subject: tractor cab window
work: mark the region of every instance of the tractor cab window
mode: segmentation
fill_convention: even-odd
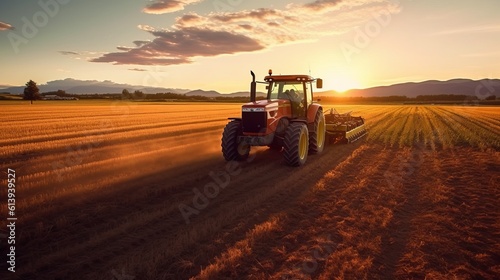
[[[312,85],[312,83],[311,82],[307,82],[306,84],[305,82],[305,86],[307,95],[307,106],[311,105],[313,102]]]
[[[304,98],[303,89],[303,82],[274,82],[270,84],[269,95],[269,99],[288,99],[292,101],[298,100],[302,100]]]
[[[290,100],[292,107],[292,113],[294,117],[305,117],[304,98],[304,83],[295,81],[282,81],[278,82],[271,82],[268,95],[269,99],[275,99]]]

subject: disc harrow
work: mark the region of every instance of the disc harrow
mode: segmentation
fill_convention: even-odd
[[[347,143],[351,143],[356,141],[363,137],[367,134],[363,118],[359,116],[351,116],[352,111],[345,113],[341,114],[337,112],[334,108],[328,109],[329,113],[325,114],[326,128],[326,132],[330,142],[333,143],[338,142]]]

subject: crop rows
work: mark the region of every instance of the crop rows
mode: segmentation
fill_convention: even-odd
[[[22,249],[20,277],[32,278],[41,273],[55,279],[79,273],[89,279],[112,279],[111,271],[123,268],[138,279],[170,279],[195,277],[201,279],[242,278],[251,274],[250,279],[294,277],[329,279],[337,277],[366,278],[451,277],[465,275],[487,278],[498,268],[483,269],[499,251],[495,246],[476,254],[461,246],[441,247],[431,236],[451,234],[448,229],[475,237],[478,244],[484,244],[497,229],[492,219],[471,210],[490,211],[481,204],[492,205],[493,215],[499,192],[492,186],[499,176],[490,171],[499,167],[498,156],[500,145],[500,113],[497,108],[471,107],[396,105],[324,105],[325,111],[332,106],[342,113],[350,111],[365,118],[368,136],[352,145],[328,145],[323,154],[310,156],[306,165],[300,168],[290,168],[284,165],[280,154],[264,148],[254,148],[250,162],[241,163],[239,175],[229,176],[220,152],[220,136],[228,117],[240,116],[240,104],[130,103],[126,102],[72,103],[41,102],[34,105],[2,105],[0,141],[1,169],[14,168],[18,177],[18,241]],[[228,188],[223,188],[187,222],[179,211],[179,204],[194,205],[195,189],[203,189],[216,180],[227,180]],[[461,261],[475,260],[478,266],[468,266],[469,272],[449,273],[428,263],[440,258],[446,268],[449,247],[465,253]],[[478,220],[476,227],[466,225],[461,229],[455,226],[459,219],[455,214],[463,198],[472,198],[464,221]],[[448,172],[460,172],[460,163],[468,154],[475,160],[462,175]],[[420,239],[441,249],[443,254],[432,251],[432,247],[420,247],[416,242]],[[1,200],[0,215],[6,217],[6,200]],[[470,245],[466,237],[453,235],[455,239]],[[483,172],[481,180],[474,180],[474,172]],[[456,184],[464,186],[461,191],[453,191]],[[425,181],[436,173],[440,179]],[[463,263],[447,263],[457,269]],[[419,272],[417,267],[425,268],[428,273]],[[2,188],[0,196],[5,197],[6,191]],[[453,241],[442,239],[443,245]]]

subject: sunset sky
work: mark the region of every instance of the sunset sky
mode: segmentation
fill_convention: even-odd
[[[0,85],[21,86],[31,79],[42,85],[49,81],[70,78],[82,80],[110,80],[114,82],[157,87],[215,90],[225,93],[247,90],[250,79],[249,71],[253,70],[261,81],[271,67],[276,74],[310,74],[324,79],[325,89],[363,88],[409,81],[444,80],[455,78],[468,78],[475,79],[500,77],[500,1],[496,0],[352,0],[292,1],[202,0],[122,1],[118,0],[90,1],[61,0],[17,1],[0,1],[0,34],[1,66]]]

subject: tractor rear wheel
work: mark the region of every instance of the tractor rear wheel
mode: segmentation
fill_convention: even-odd
[[[298,122],[290,123],[285,135],[283,149],[284,147],[284,157],[287,164],[291,166],[299,166],[303,165],[306,161],[308,152],[309,140],[308,130],[306,124]]]
[[[221,142],[222,152],[224,157],[226,161],[234,161],[232,160],[241,161],[245,160],[248,158],[250,151],[250,145],[242,143],[238,143],[238,136],[242,135],[242,125],[240,121],[233,120],[226,125],[223,132]]]
[[[309,152],[313,154],[320,153],[323,151],[325,143],[326,131],[325,117],[324,117],[322,109],[318,109],[318,110],[315,117],[314,125],[314,129],[310,135],[309,140],[310,143],[309,148]]]

